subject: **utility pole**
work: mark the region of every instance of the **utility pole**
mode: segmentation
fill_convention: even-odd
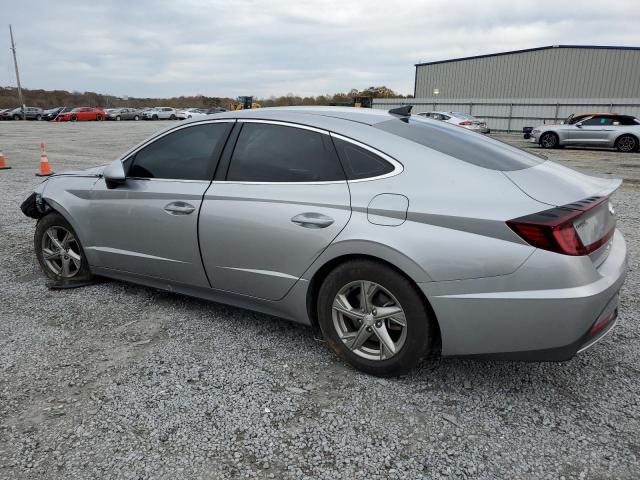
[[[18,92],[19,101],[21,108],[23,120],[25,119],[25,107],[23,99],[20,81],[16,52],[12,30],[12,26],[9,24],[11,43],[11,50],[12,50],[16,76]]]

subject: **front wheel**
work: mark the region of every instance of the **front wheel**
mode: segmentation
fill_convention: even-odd
[[[70,118],[70,121],[75,122],[77,121],[77,117],[76,115],[72,115]]]
[[[120,117],[119,115],[115,117],[116,122],[117,121],[121,121],[121,115]]]
[[[417,366],[433,349],[435,333],[435,322],[415,286],[403,275],[385,264],[367,260],[352,260],[339,265],[326,277],[319,291],[317,308],[319,325],[329,346],[338,356],[357,369],[370,374],[380,376],[391,376],[403,374]]]
[[[557,135],[554,133],[548,132],[543,134],[540,138],[540,145],[544,148],[557,148],[559,144],[559,140]]]
[[[137,114],[135,117],[134,115],[134,120],[136,121],[140,120],[140,118]]]
[[[635,152],[638,148],[638,140],[634,136],[625,134],[621,136],[616,140],[615,145],[616,149],[621,152],[626,153]]]
[[[96,117],[96,121],[102,121],[103,119],[104,118],[100,115],[97,115]]]
[[[53,212],[40,219],[37,224],[34,239],[34,245],[38,261],[44,273],[50,278],[57,281],[74,279],[85,281],[91,278],[91,273],[80,242],[74,230],[64,217],[57,213]]]
[[[36,114],[36,119],[37,121],[41,121],[42,120],[42,116],[38,114],[37,116]]]
[[[171,120],[175,120],[176,118],[177,117],[173,114],[172,113],[169,119]]]
[[[158,120],[158,115],[153,114],[155,115],[152,116],[152,120]]]

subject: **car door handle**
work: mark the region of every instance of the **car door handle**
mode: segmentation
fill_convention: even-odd
[[[195,211],[195,207],[192,205],[185,202],[177,201],[168,204],[164,207],[164,211],[172,215],[187,215]]]
[[[325,228],[329,226],[334,223],[334,219],[325,215],[319,213],[313,212],[305,212],[297,215],[291,218],[292,222],[300,226],[307,228]]]

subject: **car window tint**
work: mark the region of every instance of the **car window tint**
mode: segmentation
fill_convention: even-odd
[[[334,143],[348,180],[353,180],[376,177],[392,172],[394,168],[394,166],[374,153],[351,143],[334,137]]]
[[[231,124],[227,123],[197,125],[180,129],[164,136],[137,152],[128,173],[132,177],[192,180],[208,180],[212,178],[215,167],[214,154],[218,154],[228,134]]]
[[[583,121],[582,124],[583,125],[587,126],[610,125],[614,122],[612,117],[599,116],[595,116],[595,117],[590,118]]]
[[[438,123],[426,121],[413,116],[407,119],[395,119],[377,123],[374,127],[469,163],[485,168],[502,171],[510,171],[528,168],[542,163],[546,160],[533,155],[518,148],[463,128],[442,122]]]
[[[313,131],[287,126],[257,123],[244,123],[233,153],[227,176],[227,181],[276,182],[299,182],[344,180],[345,177],[335,153],[325,141],[325,135]]]

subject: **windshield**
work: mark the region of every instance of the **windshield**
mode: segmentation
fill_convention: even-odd
[[[442,122],[438,122],[415,116],[405,118],[395,119],[375,124],[374,127],[393,134],[466,162],[485,168],[502,171],[520,170],[534,166],[544,162],[545,158],[536,156],[526,151],[453,125]]]
[[[74,109],[70,111],[74,112],[78,112],[82,110],[82,108],[74,108]]]

